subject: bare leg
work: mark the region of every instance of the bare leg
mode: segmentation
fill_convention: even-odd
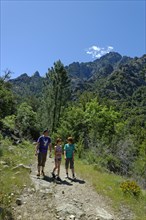
[[[44,177],[45,175],[44,170],[44,166],[42,166],[42,171],[41,172]]]
[[[42,166],[42,172],[44,172],[44,166]]]
[[[66,178],[68,178],[68,168],[69,164],[67,158],[66,158],[65,162],[66,174]]]
[[[73,179],[75,177],[74,170],[74,168],[72,168],[72,173]]]
[[[54,174],[57,168],[57,163],[55,159],[55,166],[53,170],[53,172]]]
[[[41,164],[42,162],[42,175],[45,176],[44,171],[45,164],[47,155],[48,154],[44,153],[43,152],[42,156],[41,160],[42,158]]]
[[[38,172],[37,176],[40,176],[40,166],[38,166]]]
[[[57,168],[56,165],[53,170],[53,172],[54,174]]]
[[[58,161],[58,167],[57,174],[59,177],[60,173],[60,169],[61,161]]]

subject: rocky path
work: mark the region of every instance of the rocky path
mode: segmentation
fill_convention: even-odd
[[[18,199],[18,204],[13,209],[14,215],[14,219],[19,220],[72,220],[111,220],[126,219],[115,216],[113,212],[109,206],[105,203],[103,197],[99,195],[95,192],[90,184],[85,181],[87,180],[80,179],[77,175],[77,179],[73,182],[72,179],[65,179],[65,170],[63,165],[61,168],[61,173],[62,183],[52,179],[51,173],[54,165],[54,161],[52,158],[48,158],[45,169],[45,178],[39,177],[41,178],[36,178],[36,163],[32,167],[32,171],[31,175],[32,183],[32,187],[24,189],[23,193],[20,197],[20,202]]]

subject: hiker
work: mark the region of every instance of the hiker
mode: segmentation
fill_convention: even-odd
[[[59,138],[57,138],[56,145],[54,148],[55,159],[54,157],[55,161],[55,166],[52,173],[53,178],[55,178],[56,177],[55,172],[57,169],[57,178],[56,179],[60,181],[61,181],[60,174],[60,168],[62,157],[62,145],[61,147],[62,140]]]
[[[73,179],[75,179],[74,168],[74,155],[75,147],[73,143],[73,139],[72,137],[68,137],[67,142],[69,143],[65,144],[64,149],[65,166],[66,172],[66,178],[70,177],[68,175],[68,168],[70,164],[70,168],[72,171],[72,175]]]
[[[38,158],[38,171],[37,176],[40,176],[40,171],[42,175],[45,176],[44,169],[47,156],[48,149],[49,147],[50,155],[51,155],[52,146],[51,143],[51,139],[48,135],[49,133],[48,129],[47,129],[43,131],[43,135],[38,138],[36,149],[36,154],[35,154]]]

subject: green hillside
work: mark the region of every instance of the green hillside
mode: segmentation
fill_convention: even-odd
[[[8,138],[15,145],[25,140],[37,140],[39,133],[45,128],[49,128],[52,139],[54,144],[57,137],[61,137],[64,143],[68,136],[73,136],[76,146],[76,157],[80,160],[100,171],[121,176],[134,183],[139,192],[146,188],[146,171],[145,167],[146,161],[146,70],[146,56],[131,58],[112,52],[92,62],[84,63],[75,62],[65,67],[60,60],[55,62],[53,66],[48,71],[44,77],[41,77],[38,72],[29,77],[26,73],[19,76],[18,78],[9,80],[9,73],[0,78],[0,125],[1,140]],[[0,158],[3,154],[3,145],[0,150]],[[126,193],[130,185],[125,185],[121,187],[126,187]],[[129,192],[135,195],[132,187]]]

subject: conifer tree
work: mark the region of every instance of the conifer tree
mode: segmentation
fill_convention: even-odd
[[[46,80],[45,85],[46,83],[45,91],[46,89],[45,96],[45,100],[47,100],[46,105],[46,110],[48,113],[48,119],[52,132],[54,132],[57,128],[60,118],[62,112],[65,106],[66,106],[70,96],[70,81],[66,70],[64,66],[60,60],[56,62],[55,61],[54,65],[55,66],[50,69],[48,69],[48,73],[46,75]]]

